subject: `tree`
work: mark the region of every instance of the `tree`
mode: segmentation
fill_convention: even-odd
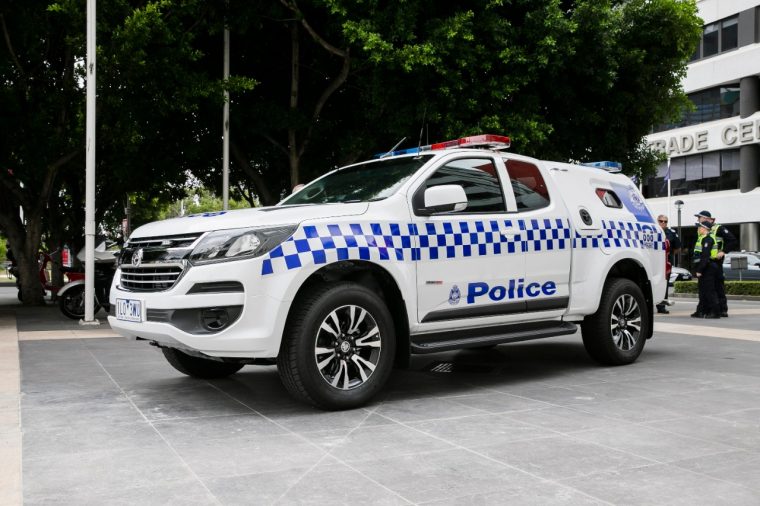
[[[511,135],[516,152],[570,162],[609,159],[621,161],[629,174],[650,172],[659,159],[641,143],[652,124],[678,113],[685,100],[679,85],[701,27],[694,3],[675,0],[629,1],[491,0],[438,2],[423,0],[394,3],[360,0],[280,0],[257,19],[256,30],[232,24],[236,70],[261,82],[255,91],[235,99],[233,114],[233,159],[240,174],[256,174],[255,186],[275,196],[334,167],[387,149],[406,137],[405,146],[486,131]],[[235,4],[236,16],[250,24],[248,9],[262,9],[262,5]],[[270,51],[257,51],[266,44]]]
[[[153,197],[171,198],[182,194],[187,171],[206,156],[205,145],[197,140],[209,137],[207,124],[199,123],[197,113],[204,101],[222,104],[222,89],[242,90],[252,88],[252,80],[233,78],[227,83],[205,71],[204,55],[196,38],[198,33],[207,34],[216,21],[214,6],[202,1],[163,0],[152,2],[117,0],[99,4],[98,21],[98,207],[96,213],[98,221],[120,212],[127,193],[138,192]],[[50,230],[59,231],[61,209],[77,217],[77,236],[81,234],[84,175],[84,107],[85,9],[79,0],[63,0],[49,3],[16,1],[4,3],[0,15],[4,46],[0,59],[0,78],[6,84],[0,92],[0,130],[0,186],[7,198],[0,199],[0,225],[17,253],[25,303],[43,303],[43,295],[37,279],[36,260],[46,216]]]
[[[76,83],[75,69],[76,53],[67,41],[68,27],[62,19],[41,9],[37,2],[11,2],[3,5],[0,20],[5,48],[0,59],[0,78],[5,84],[0,91],[0,132],[0,185],[4,195],[0,202],[0,226],[8,238],[18,262],[22,292],[26,303],[42,303],[43,293],[38,278],[36,261],[42,232],[42,219],[51,196],[56,188],[55,184],[59,171],[70,167],[83,153],[83,137],[80,122],[75,120],[81,113],[81,92]]]

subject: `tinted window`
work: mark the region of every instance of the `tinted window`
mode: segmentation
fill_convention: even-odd
[[[506,210],[500,183],[493,160],[488,159],[459,159],[448,163],[437,170],[425,183],[425,188],[429,188],[442,185],[453,184],[461,185],[464,189],[468,199],[468,206],[462,213],[479,213],[502,212]]]
[[[604,205],[611,208],[622,208],[622,204],[618,196],[611,190],[601,188],[596,189],[596,193]]]
[[[672,195],[679,195],[739,188],[739,149],[715,152],[671,158],[670,179]],[[644,194],[646,198],[662,197],[667,196],[668,186],[668,174],[667,161],[658,166],[656,175],[646,180],[644,188]]]
[[[719,53],[719,30],[720,24],[715,23],[705,26],[703,34],[703,57],[710,56]]]
[[[724,20],[722,23],[721,36],[721,52],[736,48],[738,47],[738,16]]]
[[[516,160],[507,160],[506,164],[512,188],[516,199],[518,211],[522,211],[536,209],[548,206],[550,201],[548,191],[544,180],[538,168],[534,165],[530,163]]]

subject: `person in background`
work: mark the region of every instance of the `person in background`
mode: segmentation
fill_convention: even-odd
[[[716,287],[720,308],[720,315],[723,317],[728,317],[727,299],[725,293],[725,276],[723,270],[723,261],[725,254],[738,249],[738,240],[725,226],[719,225],[709,211],[702,211],[696,215],[701,223],[706,223],[710,228],[710,233],[715,241],[718,252],[717,263],[719,270],[716,280]]]
[[[698,235],[694,250],[695,258],[699,259],[694,271],[698,279],[699,300],[697,310],[690,317],[699,318],[708,318],[713,319],[720,318],[720,307],[717,295],[716,284],[719,268],[717,264],[717,255],[718,251],[714,237],[710,234],[710,224],[703,222],[695,224],[698,228]]]
[[[664,215],[658,215],[657,220],[665,235],[670,244],[671,264],[675,265],[676,252],[680,251],[681,247],[681,241],[676,231],[672,228],[668,226],[668,217]],[[661,314],[669,314],[669,312],[666,308],[666,303],[668,296],[669,283],[666,287],[666,291],[664,300],[657,304],[657,312]]]

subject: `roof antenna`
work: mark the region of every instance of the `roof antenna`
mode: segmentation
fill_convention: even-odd
[[[421,127],[419,135],[418,146],[418,154],[420,153],[423,133],[425,129],[426,110],[428,108],[425,106],[423,113],[423,115]]]
[[[386,157],[392,154],[395,149],[404,142],[407,138],[405,135],[397,144],[396,144],[388,151],[379,157],[381,159]]]

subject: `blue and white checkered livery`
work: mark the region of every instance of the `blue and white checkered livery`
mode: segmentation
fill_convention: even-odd
[[[299,268],[305,265],[319,265],[344,260],[357,260],[409,262],[496,255],[506,255],[518,252],[532,252],[562,250],[569,248],[585,249],[592,248],[646,248],[664,251],[663,235],[650,225],[637,222],[603,221],[602,233],[592,236],[572,235],[568,220],[561,217],[523,220],[468,220],[445,222],[429,222],[422,224],[381,222],[369,224],[353,223],[307,225],[301,228],[289,239],[271,251],[263,261],[262,276]],[[499,229],[516,227],[521,231],[513,236],[503,235]]]

